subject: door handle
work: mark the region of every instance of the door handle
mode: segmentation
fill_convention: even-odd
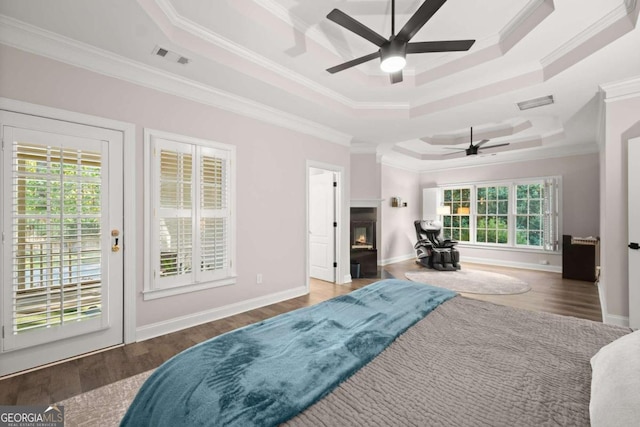
[[[111,236],[115,238],[115,242],[111,249],[113,253],[114,252],[118,252],[120,249],[118,242],[119,230],[115,229],[114,228],[111,232]]]
[[[631,249],[637,250],[640,249],[640,245],[639,244],[635,242],[632,242],[627,246]]]

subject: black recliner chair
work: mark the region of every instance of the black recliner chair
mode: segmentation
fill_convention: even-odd
[[[416,220],[414,224],[418,241],[414,246],[417,252],[417,262],[425,267],[445,271],[455,271],[461,268],[459,262],[460,258],[459,253],[455,246],[459,242],[439,237],[443,226],[438,222],[431,222]]]

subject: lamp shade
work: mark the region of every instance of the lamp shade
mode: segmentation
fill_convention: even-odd
[[[451,213],[451,208],[450,206],[446,206],[442,205],[437,207],[437,214],[440,215],[450,215]]]

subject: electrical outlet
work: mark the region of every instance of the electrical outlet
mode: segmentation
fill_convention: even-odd
[[[256,277],[256,282],[257,284],[261,284],[263,279],[263,277],[261,273],[258,273]]]
[[[545,259],[544,260],[540,260],[540,264],[543,265],[549,265],[549,261]]]

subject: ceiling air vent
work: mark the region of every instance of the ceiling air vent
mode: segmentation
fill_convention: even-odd
[[[188,64],[190,61],[190,59],[170,50],[157,46],[156,45],[152,53],[165,59],[170,62],[176,63],[184,65]]]
[[[528,100],[516,103],[520,110],[525,110],[540,107],[546,105],[553,104],[554,100],[553,95],[550,95],[542,97]]]

